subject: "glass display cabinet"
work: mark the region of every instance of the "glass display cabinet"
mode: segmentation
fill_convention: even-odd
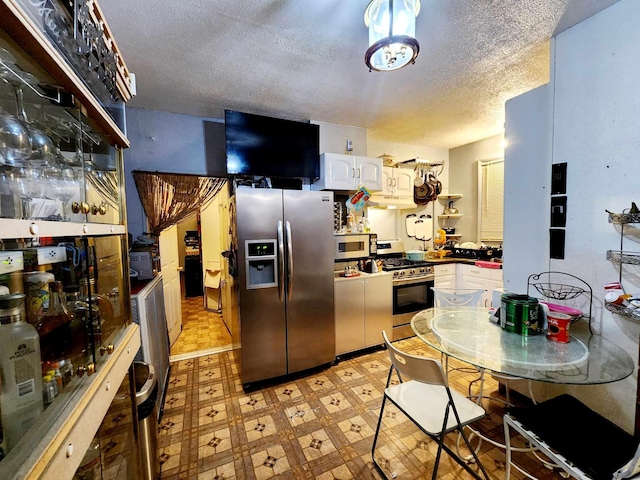
[[[91,473],[91,455],[102,443],[109,410],[126,411],[127,425],[135,425],[135,413],[130,396],[127,378],[140,343],[138,326],[131,322],[123,167],[123,149],[129,146],[124,130],[124,107],[134,88],[129,74],[96,1],[90,0],[0,0],[0,479],[48,478],[71,479],[84,469]],[[136,443],[135,427],[122,433],[115,422],[120,446]],[[126,478],[136,478],[135,461],[129,461]],[[103,465],[109,454],[102,444],[99,456]]]

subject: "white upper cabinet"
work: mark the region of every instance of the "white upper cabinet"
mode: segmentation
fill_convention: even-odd
[[[360,186],[365,186],[371,191],[378,191],[382,190],[383,181],[382,180],[382,159],[331,153],[323,153],[320,158],[320,179],[313,186],[313,190],[327,190],[350,191],[356,190]]]
[[[414,191],[414,178],[415,174],[413,168],[403,168],[383,167],[383,193],[386,195],[391,195],[401,197],[413,197]]]

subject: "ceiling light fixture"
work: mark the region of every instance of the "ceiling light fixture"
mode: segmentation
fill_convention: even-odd
[[[409,63],[414,63],[419,51],[419,44],[415,37],[415,29],[416,19],[420,10],[420,0],[371,0],[365,11],[364,18],[365,24],[369,29],[369,47],[365,55],[365,62],[370,70],[383,71],[392,71],[403,67]]]

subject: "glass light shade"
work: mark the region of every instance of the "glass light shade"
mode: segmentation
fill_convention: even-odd
[[[419,45],[415,37],[415,21],[420,9],[420,0],[371,0],[365,12],[365,23],[369,29],[369,42],[370,46],[365,55],[365,62],[370,70],[385,71],[396,70],[410,63],[414,63],[419,51]]]

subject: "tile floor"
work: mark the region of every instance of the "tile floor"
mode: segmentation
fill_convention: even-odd
[[[371,462],[370,451],[389,367],[387,351],[378,351],[340,362],[333,366],[296,379],[291,379],[248,393],[243,392],[234,350],[217,354],[197,357],[173,363],[163,418],[159,427],[159,455],[163,479],[215,480],[266,479],[270,478],[336,480],[381,478]],[[422,434],[393,406],[387,406],[376,455],[401,479],[430,478],[436,448],[431,440]],[[492,479],[504,479],[504,452],[484,441],[480,451],[480,458]],[[485,400],[488,417],[479,422],[479,428],[489,436],[498,440],[503,439],[501,403]],[[449,480],[471,477],[445,453],[441,460],[438,478]],[[397,342],[400,348],[413,354],[438,356],[417,338]],[[557,479],[559,475],[526,458],[519,462],[542,479]],[[470,375],[456,372],[451,375],[452,387],[465,393]],[[500,397],[496,382],[489,379],[484,392]],[[521,475],[513,474],[511,478],[522,479]]]
[[[222,319],[221,314],[211,311],[206,310],[203,305],[203,296],[185,298],[183,295],[182,300],[182,331],[175,343],[171,346],[170,355],[175,356],[188,354],[204,350],[230,348],[232,344],[231,336]]]

